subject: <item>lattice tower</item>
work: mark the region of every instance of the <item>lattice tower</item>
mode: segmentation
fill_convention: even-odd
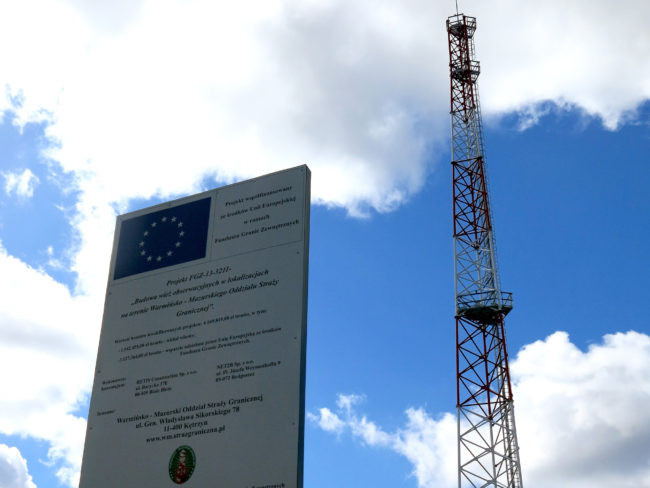
[[[458,487],[477,487],[522,488],[521,473],[505,335],[504,318],[512,308],[512,293],[500,291],[486,177],[486,169],[477,79],[480,73],[480,63],[475,60],[474,37],[477,19],[461,14],[448,17],[447,26],[449,46],[451,97],[451,145],[452,152],[455,273],[455,301],[457,384],[458,466]]]

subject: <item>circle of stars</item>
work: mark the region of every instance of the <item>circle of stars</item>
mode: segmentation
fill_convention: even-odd
[[[163,260],[171,258],[177,250],[181,247],[185,233],[183,226],[183,222],[173,215],[171,218],[165,217],[152,221],[149,227],[143,232],[142,237],[138,244],[140,250],[139,255],[148,263],[161,263]],[[176,240],[171,239],[165,249],[151,251],[149,244],[149,240],[153,235],[155,240],[156,230],[164,228],[165,233],[173,231],[166,226],[175,227]]]

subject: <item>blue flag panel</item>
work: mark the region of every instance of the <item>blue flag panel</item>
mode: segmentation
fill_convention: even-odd
[[[211,197],[143,215],[122,221],[113,279],[118,279],[141,273],[187,262],[205,257],[206,251]]]

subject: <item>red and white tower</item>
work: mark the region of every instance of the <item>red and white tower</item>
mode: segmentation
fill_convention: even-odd
[[[480,72],[479,62],[475,60],[473,35],[476,29],[476,19],[457,13],[447,19],[450,65],[451,101],[451,143],[453,178],[453,201],[455,276],[455,298],[458,442],[458,487],[522,488],[522,482],[504,327],[504,318],[512,308],[512,293],[501,291],[499,283],[485,169],[484,147],[477,79]]]

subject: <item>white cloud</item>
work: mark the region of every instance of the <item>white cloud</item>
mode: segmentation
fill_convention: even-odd
[[[571,343],[566,332],[557,332],[544,340],[525,346],[511,365],[513,375],[517,425],[525,485],[531,488],[607,488],[611,487],[634,488],[650,486],[650,361],[650,336],[636,332],[618,333],[604,336],[602,344],[592,345],[585,353]],[[421,488],[451,487],[456,485],[456,415],[445,414],[436,420],[421,408],[408,408],[406,426],[392,433],[386,432],[365,416],[358,416],[354,407],[359,401],[349,402],[340,394],[335,413],[324,407],[308,417],[322,429],[340,434],[347,432],[366,445],[388,448],[406,457],[413,464],[413,471]]]
[[[550,0],[545,2],[500,0],[495,2],[464,2],[463,6],[478,18],[477,55],[481,62],[483,72],[480,82],[483,109],[488,113],[504,113],[512,111],[534,111],[543,102],[552,101],[563,107],[575,107],[600,118],[607,127],[614,128],[634,115],[638,104],[650,98],[650,64],[636,61],[650,57],[650,37],[645,20],[650,17],[650,4],[642,0],[624,0],[616,2],[605,0],[578,0],[568,3],[561,0]]]
[[[364,415],[358,416],[357,407],[365,397],[358,395],[347,395],[339,394],[337,400],[337,408],[336,413],[327,408],[320,408],[317,414],[308,413],[309,420],[324,430],[340,435],[347,432],[366,446],[388,448],[407,458],[413,466],[413,474],[416,478],[420,487],[436,487],[453,486],[455,478],[456,452],[455,440],[456,430],[456,419],[448,413],[436,420],[430,417],[422,408],[408,408],[405,413],[407,419],[405,426],[393,432],[387,432]]]
[[[551,487],[560,485],[573,488],[614,486],[621,487],[650,486],[650,375],[650,337],[636,332],[620,333],[605,336],[602,344],[594,344],[584,353],[570,342],[567,333],[557,332],[543,341],[538,341],[523,348],[512,365],[517,423],[522,454],[522,468],[525,475],[534,482],[533,487]]]
[[[47,265],[52,269],[65,270],[66,267],[63,261],[55,256],[55,252],[53,246],[48,246],[46,249],[46,253],[48,257]]]
[[[80,272],[76,292],[102,294],[114,217],[132,198],[166,197],[197,191],[206,176],[224,183],[307,162],[313,171],[313,201],[346,208],[353,215],[390,211],[420,189],[448,138],[448,54],[444,21],[452,11],[442,4],[415,0],[400,2],[365,0],[215,2],[210,0],[121,1],[108,12],[99,2],[30,0],[0,5],[0,44],[13,47],[0,53],[0,82],[6,89],[0,110],[14,109],[16,124],[48,120],[47,134],[53,144],[46,154],[74,178],[79,196],[74,224],[79,238],[73,269]],[[650,16],[650,3],[638,0],[578,2],[584,9],[555,0],[548,2],[501,0],[489,4],[468,0],[462,6],[478,18],[477,49],[484,73],[480,80],[485,115],[520,112],[522,127],[535,122],[550,101],[561,107],[577,107],[600,118],[613,128],[650,96],[650,64],[637,61],[650,58],[650,34],[642,20]]]
[[[7,89],[0,110],[14,109],[16,124],[48,120],[47,133],[53,145],[46,154],[73,176],[79,193],[75,224],[79,239],[74,269],[80,272],[77,292],[102,293],[114,215],[133,198],[166,197],[197,191],[205,177],[227,182],[307,162],[313,171],[313,201],[346,208],[353,215],[390,211],[420,189],[448,138],[448,54],[444,21],[451,12],[445,5],[417,0],[398,2],[364,0],[215,2],[210,0],[121,1],[107,10],[101,3],[76,0],[30,0],[0,5],[0,43],[13,47],[0,53],[0,81]],[[485,115],[520,112],[522,127],[535,123],[549,101],[560,107],[576,107],[601,118],[610,128],[627,119],[638,104],[650,97],[650,65],[637,60],[650,58],[650,33],[642,22],[650,13],[650,3],[639,0],[577,2],[584,9],[555,0],[547,2],[500,0],[489,4],[468,0],[462,6],[478,17],[477,48],[484,72],[480,80]]]
[[[36,488],[36,485],[32,482],[32,478],[28,471],[27,464],[21,455],[20,451],[14,447],[10,447],[4,444],[0,444],[0,483],[3,488]]]
[[[337,405],[338,409],[345,411],[347,415],[351,415],[352,410],[354,406],[363,403],[365,400],[365,396],[353,394],[349,394],[347,395],[343,394],[339,394],[337,400]]]
[[[320,408],[317,415],[308,412],[308,417],[311,421],[316,422],[321,429],[330,432],[340,433],[346,428],[346,423],[340,419],[338,415],[332,412],[327,408]]]
[[[5,190],[8,195],[14,194],[19,197],[26,198],[32,198],[34,191],[34,187],[38,184],[39,180],[32,172],[30,169],[26,169],[21,173],[5,172],[1,173],[5,180]]]
[[[382,211],[393,208],[421,187],[428,171],[427,152],[444,144],[448,136],[448,64],[444,21],[450,12],[443,6],[415,0],[397,3],[365,0],[314,2],[280,0],[259,2],[161,1],[121,2],[120,15],[110,15],[97,3],[32,0],[3,6],[0,39],[15,49],[2,51],[0,78],[8,87],[10,96],[19,97],[18,121],[49,119],[48,135],[61,144],[52,154],[66,171],[74,171],[84,192],[100,190],[99,198],[120,202],[132,197],[193,191],[201,175],[213,175],[223,182],[305,162],[313,167],[315,200],[361,213],[370,207]],[[650,35],[642,22],[650,13],[648,2],[627,0],[614,5],[603,0],[569,8],[560,1],[543,2],[503,0],[489,4],[469,1],[463,5],[480,19],[476,46],[485,71],[481,81],[485,114],[521,111],[527,121],[541,103],[550,100],[565,106],[577,106],[613,127],[650,94],[650,67],[636,60],[650,57]]]
[[[9,435],[24,435],[50,442],[49,459],[56,467],[57,475],[71,486],[75,486],[80,465],[85,432],[85,420],[74,414],[90,388],[99,329],[101,303],[93,303],[88,297],[72,297],[66,287],[56,282],[45,274],[29,267],[0,248],[0,267],[3,277],[0,281],[0,368],[3,372],[3,391],[12,393],[0,396],[0,432]]]

